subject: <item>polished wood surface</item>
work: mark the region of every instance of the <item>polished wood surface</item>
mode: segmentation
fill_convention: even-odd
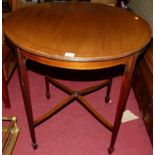
[[[69,61],[93,61],[110,60],[127,56],[132,54],[138,51],[142,48],[149,42],[151,34],[151,30],[148,24],[144,20],[129,12],[120,8],[114,8],[110,6],[106,6],[102,4],[92,4],[85,2],[78,3],[74,2],[62,3],[56,2],[58,3],[44,3],[38,4],[21,9],[12,14],[4,23],[4,30],[6,35],[14,44],[23,49],[31,53],[45,57],[50,58]],[[67,52],[76,54],[73,57],[65,56],[66,51]]]

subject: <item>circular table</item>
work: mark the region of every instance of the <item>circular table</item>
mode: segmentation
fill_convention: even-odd
[[[37,148],[34,128],[63,108],[67,103],[75,99],[82,103],[96,118],[112,132],[111,143],[109,149],[109,153],[113,152],[116,139],[121,122],[122,115],[125,108],[130,88],[133,72],[137,58],[149,42],[152,36],[152,33],[149,25],[140,17],[126,10],[101,4],[94,4],[87,2],[57,2],[53,3],[41,3],[20,9],[7,18],[4,23],[4,30],[7,40],[15,46],[18,59],[18,66],[24,101],[33,147]],[[125,67],[116,113],[114,124],[113,126],[108,122],[98,113],[94,109],[81,95],[82,91],[80,92],[74,91],[56,82],[49,78],[54,83],[63,89],[68,91],[69,97],[65,99],[53,109],[51,110],[40,118],[34,121],[33,116],[27,72],[26,63],[27,58],[39,63],[48,65],[49,66],[75,70],[93,70],[107,68],[119,65],[124,65]],[[111,84],[108,80],[106,84]],[[97,87],[103,86],[105,84],[102,84]],[[89,88],[88,92],[93,88]]]

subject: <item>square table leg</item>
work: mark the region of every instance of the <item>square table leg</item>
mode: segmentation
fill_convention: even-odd
[[[119,98],[117,106],[115,119],[113,128],[112,132],[112,136],[110,146],[108,149],[109,154],[110,154],[114,151],[114,147],[118,133],[120,126],[123,113],[125,109],[128,97],[130,90],[131,83],[133,72],[134,70],[137,57],[137,54],[136,54],[132,56],[131,56],[129,60],[125,65],[125,69],[122,82],[120,92]]]
[[[32,145],[35,150],[37,147],[36,139],[35,135],[34,126],[33,116],[31,103],[30,94],[29,84],[28,80],[28,76],[26,64],[26,59],[21,53],[19,48],[16,48],[17,57],[18,61],[18,68],[20,83],[22,91],[24,102],[24,104],[26,112],[27,119],[29,127],[29,129],[32,141]]]

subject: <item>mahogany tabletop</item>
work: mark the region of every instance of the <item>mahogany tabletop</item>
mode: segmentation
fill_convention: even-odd
[[[4,30],[5,34],[10,41],[17,46],[22,49],[32,54],[48,58],[57,60],[74,61],[79,62],[112,60],[128,56],[133,54],[137,52],[145,46],[149,42],[152,35],[151,29],[149,25],[146,21],[134,14],[128,11],[121,8],[109,6],[102,4],[98,4],[86,2],[56,2],[54,3],[41,3],[22,8],[18,10],[8,17],[4,22]]]

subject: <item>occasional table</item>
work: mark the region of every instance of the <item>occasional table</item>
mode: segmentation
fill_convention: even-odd
[[[110,154],[113,152],[118,132],[120,127],[122,115],[126,105],[133,73],[137,58],[149,42],[152,36],[151,28],[144,20],[136,15],[121,8],[112,7],[101,4],[94,4],[87,2],[56,2],[54,3],[42,3],[23,8],[15,12],[6,19],[4,23],[4,30],[7,40],[15,46],[18,60],[18,67],[24,102],[33,147],[37,148],[35,133],[34,128],[63,108],[67,103],[76,99],[84,105],[105,126],[112,132],[112,136],[110,146],[108,150]],[[81,92],[73,91],[62,85],[60,85],[70,93],[70,95],[54,108],[40,118],[36,120],[33,119],[33,113],[31,103],[29,86],[26,63],[27,59],[53,67],[76,70],[91,70],[102,69],[121,65],[125,66],[115,118],[113,126],[107,121],[82,97]],[[54,81],[54,83],[59,84]]]

